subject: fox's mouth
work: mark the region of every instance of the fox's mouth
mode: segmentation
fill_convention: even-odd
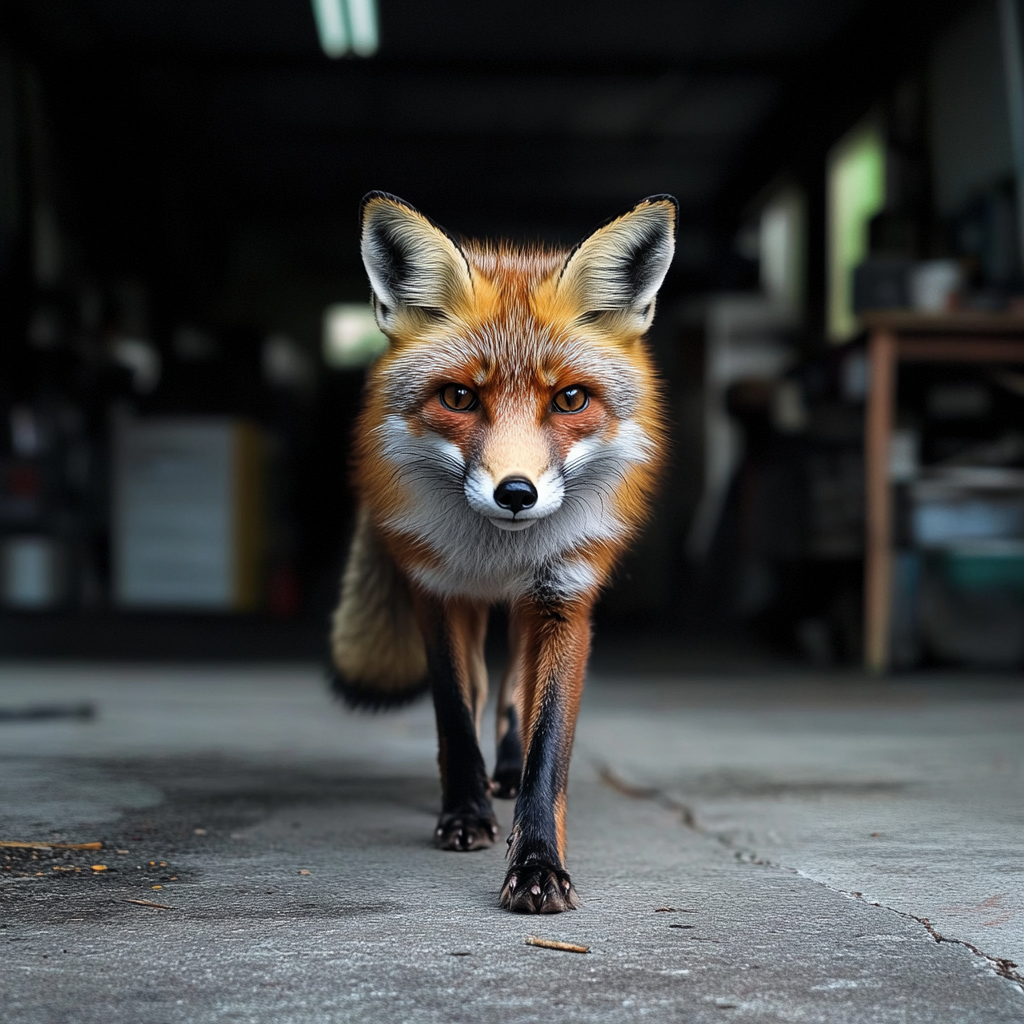
[[[524,530],[533,525],[539,520],[535,518],[521,519],[492,517],[488,516],[489,521],[497,528],[509,532],[516,532]]]

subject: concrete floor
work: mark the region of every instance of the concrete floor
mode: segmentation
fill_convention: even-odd
[[[591,677],[579,728],[570,795],[569,866],[584,906],[560,917],[522,918],[497,909],[503,849],[465,854],[434,852],[429,843],[438,801],[432,714],[427,704],[385,716],[356,716],[331,705],[316,670],[0,666],[0,712],[42,702],[95,701],[92,720],[0,720],[0,840],[104,842],[101,851],[0,850],[0,1016],[5,1024],[167,1024],[187,1021],[318,1022],[601,1021],[1024,1022],[1024,813],[1024,685],[1015,679],[911,678],[872,683],[838,675]],[[590,945],[586,956],[525,945],[530,934]],[[500,803],[497,816],[507,827],[512,805]]]

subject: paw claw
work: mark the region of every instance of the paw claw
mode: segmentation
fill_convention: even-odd
[[[578,899],[566,871],[548,864],[533,862],[523,865],[517,865],[508,873],[501,895],[500,903],[503,908],[522,913],[557,913],[578,907]]]

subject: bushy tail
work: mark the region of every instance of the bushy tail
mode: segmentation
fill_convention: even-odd
[[[332,659],[335,672],[332,684],[334,691],[351,706],[379,709],[404,704],[423,694],[428,688],[426,653],[420,631],[416,622],[407,581],[374,531],[365,508],[361,509],[343,577],[340,602],[333,616],[331,638]]]

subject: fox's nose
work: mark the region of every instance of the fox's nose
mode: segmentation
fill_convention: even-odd
[[[526,508],[530,508],[536,503],[538,496],[537,490],[529,480],[519,477],[509,477],[499,482],[494,491],[494,500],[499,506],[511,510],[515,515]]]

